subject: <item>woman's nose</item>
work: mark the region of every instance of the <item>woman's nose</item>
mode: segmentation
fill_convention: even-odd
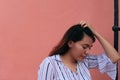
[[[86,50],[85,48],[85,52],[87,55],[90,51],[90,49],[88,47]]]

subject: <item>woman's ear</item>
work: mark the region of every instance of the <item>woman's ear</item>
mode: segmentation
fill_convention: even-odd
[[[68,45],[70,49],[73,45],[74,43],[74,42],[70,40],[69,42],[68,40]]]

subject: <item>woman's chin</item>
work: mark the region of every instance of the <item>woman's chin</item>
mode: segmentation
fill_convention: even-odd
[[[85,58],[84,57],[80,57],[80,59],[79,57],[77,61],[82,62]]]

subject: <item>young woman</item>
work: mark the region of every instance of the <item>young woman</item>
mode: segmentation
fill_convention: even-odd
[[[116,63],[120,58],[120,57],[117,52],[107,40],[105,39],[89,25],[85,22],[81,21],[80,24],[75,25],[68,29],[59,43],[51,52],[49,56],[43,60],[43,61],[39,67],[38,74],[38,80],[91,80],[91,78],[90,74],[89,69],[94,68],[98,68],[102,73],[105,72],[110,76],[112,80],[115,80],[116,74]],[[95,38],[99,41],[102,46],[104,50],[104,52],[99,55],[91,55],[90,56],[89,51],[93,45],[94,41],[95,43]]]

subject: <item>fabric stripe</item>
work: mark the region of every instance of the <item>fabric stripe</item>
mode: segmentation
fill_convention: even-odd
[[[46,75],[45,80],[47,80],[48,71],[50,63],[48,63],[47,70],[46,71]]]
[[[63,74],[63,71],[62,71],[60,66],[58,62],[57,63],[57,64],[59,68],[63,78],[65,80],[65,78]]]
[[[76,79],[73,72],[71,70],[71,72],[73,76],[74,80],[76,80]]]
[[[82,70],[84,70],[84,73],[88,73],[88,72],[85,68],[85,64],[83,67],[83,64],[78,64],[81,65]],[[89,80],[90,78],[88,74],[85,74],[86,78]]]
[[[70,80],[72,80],[70,75],[69,74],[67,70],[67,67],[65,65],[64,68],[66,74],[69,79]]]
[[[80,66],[79,69],[81,75],[83,79],[84,80],[85,80],[83,75],[80,69]]]

